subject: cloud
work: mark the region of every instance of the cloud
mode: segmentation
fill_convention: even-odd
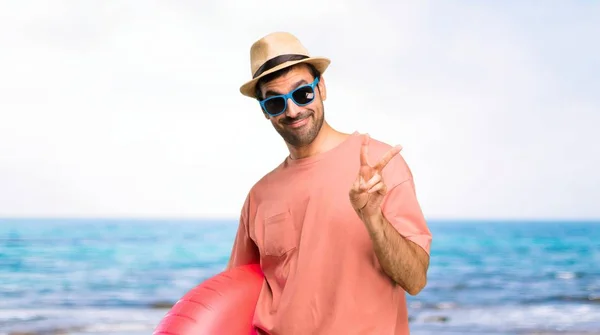
[[[258,178],[278,164],[288,153],[279,136],[263,118],[255,102],[237,93],[240,85],[249,78],[248,49],[254,40],[274,30],[288,30],[299,36],[312,53],[332,57],[333,63],[325,77],[328,87],[327,118],[339,130],[367,132],[387,142],[402,144],[416,179],[420,200],[428,217],[599,217],[600,210],[593,199],[600,199],[600,152],[594,144],[600,142],[594,127],[600,120],[598,90],[599,47],[593,41],[600,31],[598,4],[558,3],[541,8],[523,4],[444,4],[419,1],[397,3],[360,1],[254,2],[232,0],[207,3],[193,1],[99,2],[56,1],[50,5],[40,1],[0,4],[0,45],[6,46],[0,56],[0,216],[192,216],[215,215],[236,216],[247,191]]]

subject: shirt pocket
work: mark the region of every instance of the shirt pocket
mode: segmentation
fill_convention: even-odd
[[[264,251],[266,256],[281,256],[292,250],[297,248],[297,236],[295,227],[291,213],[288,211],[276,214],[264,219],[263,228],[264,226]]]

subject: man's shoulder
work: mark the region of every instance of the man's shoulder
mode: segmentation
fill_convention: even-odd
[[[268,188],[278,184],[281,178],[281,174],[283,166],[285,161],[282,162],[259,178],[252,186],[249,193],[254,194],[259,194],[263,192]]]

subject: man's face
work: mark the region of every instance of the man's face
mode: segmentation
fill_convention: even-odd
[[[314,90],[314,100],[308,104],[303,106],[299,106],[291,99],[287,99],[287,109],[281,114],[273,117],[266,114],[275,129],[287,143],[295,147],[300,147],[308,145],[316,138],[323,124],[324,118],[324,110],[323,101],[325,98],[325,85],[321,78]],[[263,97],[267,98],[274,95],[285,94],[301,86],[311,84],[314,80],[308,67],[304,65],[293,67],[290,71],[278,78],[261,85],[261,92]]]

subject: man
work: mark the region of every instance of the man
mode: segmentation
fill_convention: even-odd
[[[348,134],[335,130],[325,121],[324,104],[327,95],[323,74],[330,63],[328,58],[312,57],[296,37],[288,33],[279,32],[266,35],[251,46],[251,69],[253,78],[240,88],[241,94],[258,100],[263,113],[286,143],[290,153],[283,162],[254,185],[245,200],[228,268],[251,263],[260,263],[265,279],[255,312],[254,323],[258,333],[291,335],[298,334],[365,334],[400,335],[409,334],[405,291],[414,296],[425,287],[429,262],[431,235],[417,200],[410,170],[400,154],[400,147],[393,147],[357,133]]]

